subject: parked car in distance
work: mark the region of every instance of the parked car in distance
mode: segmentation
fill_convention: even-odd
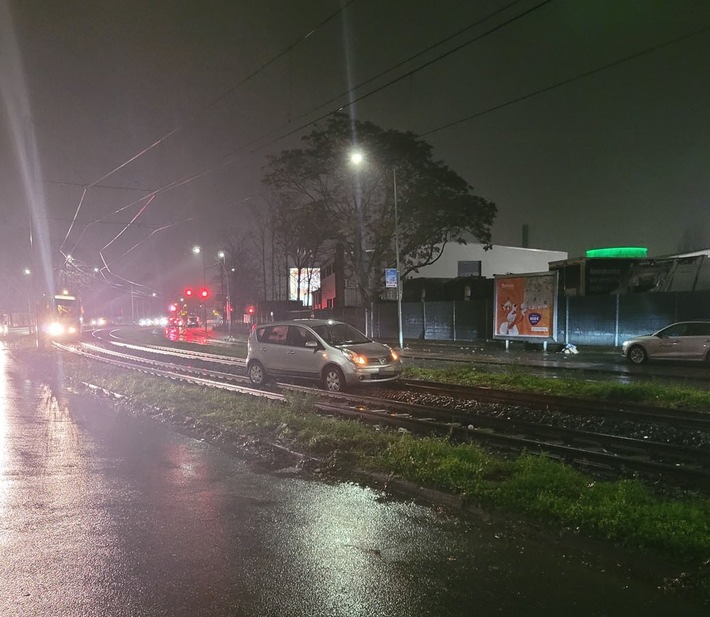
[[[665,327],[650,335],[633,337],[622,344],[622,353],[633,364],[642,364],[649,360],[660,359],[693,360],[710,361],[710,321],[695,320],[691,321],[678,322]]]
[[[248,339],[247,371],[252,384],[259,386],[274,377],[303,378],[320,382],[326,390],[337,392],[358,384],[379,383],[397,380],[403,371],[398,353],[388,346],[371,340],[357,329],[343,322],[319,319],[300,319],[256,325]]]

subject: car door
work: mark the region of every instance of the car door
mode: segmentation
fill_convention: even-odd
[[[279,324],[266,327],[258,341],[258,358],[262,363],[268,373],[274,373],[278,374],[283,372],[288,368],[286,343],[288,332],[288,325]]]
[[[316,338],[311,331],[302,326],[294,325],[290,325],[288,335],[286,349],[286,361],[289,374],[296,376],[311,378],[319,378],[321,370],[321,354],[319,354],[319,346]]]
[[[684,348],[688,346],[688,339],[689,323],[678,323],[670,326],[659,332],[659,341],[654,356],[659,358],[672,359],[681,359],[684,355]]]
[[[678,348],[677,358],[681,359],[704,359],[707,353],[710,342],[710,324],[698,323],[690,323],[686,332]]]

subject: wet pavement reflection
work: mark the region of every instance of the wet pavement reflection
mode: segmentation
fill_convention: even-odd
[[[630,572],[611,555],[595,556],[583,547],[570,548],[557,539],[484,517],[466,520],[352,484],[329,485],[301,477],[294,469],[266,474],[206,443],[177,434],[164,427],[95,398],[73,395],[43,380],[28,377],[25,368],[0,351],[0,615],[115,616],[348,616],[567,615],[700,615],[706,612],[659,593],[652,578]]]

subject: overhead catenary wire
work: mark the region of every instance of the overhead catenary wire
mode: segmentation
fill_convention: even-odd
[[[229,94],[263,71],[269,66],[288,53],[349,7],[356,0],[351,0],[342,7],[324,19],[307,33],[285,48],[238,83],[232,86],[211,102],[199,109],[202,111],[215,105]],[[415,54],[348,91],[353,91],[411,61],[497,15],[523,0],[514,0],[514,1],[480,18],[434,44]],[[139,158],[176,133],[188,123],[184,123],[175,127],[165,135],[146,147],[112,170],[85,187],[80,201],[62,246],[66,243],[81,209],[87,191],[91,188],[97,187],[100,183]],[[252,144],[264,138],[263,136],[250,142],[232,154],[242,152]],[[476,38],[465,43],[454,50],[455,51],[479,39]],[[142,198],[157,196],[161,190],[150,193]],[[68,255],[73,252],[83,236],[83,232]],[[114,212],[114,214],[143,200],[139,200]],[[310,122],[306,126],[310,126],[323,118],[319,118]],[[300,129],[296,129],[285,136],[278,138],[283,139]],[[439,58],[445,57],[453,52],[447,52]],[[177,185],[191,181],[189,178]],[[223,163],[216,168],[217,169],[225,165],[223,157]],[[319,108],[329,103],[320,103]],[[553,0],[545,0],[542,4],[545,4]],[[208,170],[204,173],[211,173],[212,170]],[[331,111],[323,117],[331,115]],[[229,154],[224,158],[229,158]]]
[[[346,4],[330,14],[319,23],[253,71],[238,83],[233,85],[207,104],[201,106],[190,115],[190,122],[205,110],[213,107],[235,90],[255,77],[275,62],[311,36],[346,9],[357,0],[349,0]],[[155,140],[150,144],[110,171],[106,173],[85,187],[71,224],[62,245],[66,242],[82,207],[85,195],[88,190],[96,186],[150,151],[189,125],[189,121],[174,127],[163,136]]]
[[[707,31],[710,25],[664,42],[643,49],[613,61],[511,99],[419,134],[419,136],[427,136],[455,125],[475,119],[484,115],[585,78],[680,42],[688,38]],[[553,0],[545,0],[524,12],[502,23],[423,64],[354,99],[347,104],[331,110],[327,113],[271,139],[268,143],[250,151],[255,152],[284,139],[313,125],[341,109],[372,96],[450,55],[472,43],[499,30],[510,23],[551,2]],[[154,196],[171,189],[185,185],[197,179],[231,165],[233,157],[265,137],[262,136],[225,155],[219,163],[206,170],[185,177],[151,193]],[[355,86],[353,90],[382,76],[382,72],[372,79]],[[421,54],[416,54],[406,61],[417,57]]]

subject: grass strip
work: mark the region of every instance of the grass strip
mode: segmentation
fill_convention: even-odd
[[[521,368],[514,365],[506,372],[492,372],[476,365],[468,365],[439,369],[408,367],[404,368],[404,377],[409,378],[480,387],[486,387],[560,396],[642,404],[667,408],[706,411],[710,410],[710,392],[697,388],[660,382],[655,382],[624,384],[607,382],[590,382],[572,378],[548,378],[528,374]]]

